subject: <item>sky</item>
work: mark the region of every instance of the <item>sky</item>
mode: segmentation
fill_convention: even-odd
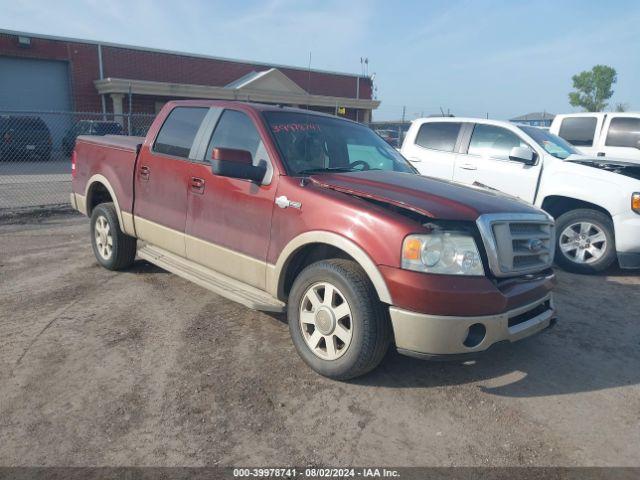
[[[564,113],[579,110],[568,105],[572,75],[598,64],[611,65],[619,74],[610,105],[621,103],[640,112],[640,0],[518,1],[480,0],[468,1],[404,0],[299,0],[223,1],[79,0],[0,0],[0,28],[104,41],[295,66],[307,68],[310,52],[312,68],[352,73],[361,73],[360,57],[369,58],[369,74],[375,73],[376,96],[382,103],[374,113],[374,120],[400,119],[404,106],[408,119],[445,110],[459,116],[479,116],[502,119],[537,111]]]

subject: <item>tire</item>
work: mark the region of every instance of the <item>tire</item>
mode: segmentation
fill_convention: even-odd
[[[347,380],[363,375],[378,366],[388,349],[391,339],[390,321],[368,277],[357,263],[343,259],[332,259],[317,262],[306,267],[295,279],[289,296],[288,313],[289,328],[293,343],[302,359],[316,372],[326,377],[338,380]],[[311,298],[315,298],[316,305],[312,303]],[[343,316],[348,309],[349,315]],[[317,345],[314,351],[311,345]],[[330,295],[331,288],[334,293]]]
[[[576,273],[593,274],[601,272],[609,268],[616,260],[615,236],[612,220],[607,215],[595,210],[587,209],[578,209],[567,212],[556,219],[556,263],[565,270]]]
[[[121,270],[130,267],[133,263],[135,258],[137,245],[136,239],[125,234],[121,231],[115,207],[113,203],[103,203],[95,207],[92,212],[90,226],[91,242],[94,254],[99,263],[104,267],[110,270]]]

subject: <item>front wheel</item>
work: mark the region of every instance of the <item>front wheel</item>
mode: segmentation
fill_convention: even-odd
[[[94,208],[91,215],[91,241],[93,250],[96,258],[101,265],[110,270],[120,270],[128,267],[132,265],[135,259],[137,243],[136,239],[127,235],[121,231],[115,207],[113,203],[103,203]]]
[[[316,372],[327,377],[339,380],[347,380],[364,374],[376,367],[385,355],[391,339],[389,320],[368,277],[356,262],[342,259],[331,259],[317,262],[305,268],[294,281],[289,297],[288,314],[289,329],[294,345],[302,359]]]
[[[556,221],[557,240],[556,245],[556,263],[566,270],[577,273],[591,274],[601,272],[610,267],[616,260],[615,240],[613,223],[609,217],[601,212],[589,209],[579,209],[570,211],[560,216]]]

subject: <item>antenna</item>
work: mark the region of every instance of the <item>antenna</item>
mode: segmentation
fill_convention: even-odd
[[[440,107],[440,110],[443,118],[444,117],[446,116],[442,107]]]
[[[310,106],[310,98],[311,78],[311,50],[309,53],[308,69],[308,73],[307,94],[307,110],[309,110]]]

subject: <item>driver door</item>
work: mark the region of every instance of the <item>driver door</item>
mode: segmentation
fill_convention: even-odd
[[[481,124],[475,124],[466,153],[457,154],[454,172],[454,180],[465,184],[488,187],[520,198],[530,203],[534,201],[540,169],[540,160],[534,165],[527,165],[519,161],[514,161],[509,159],[510,150],[514,147],[531,147],[514,132],[505,128],[493,125]]]

